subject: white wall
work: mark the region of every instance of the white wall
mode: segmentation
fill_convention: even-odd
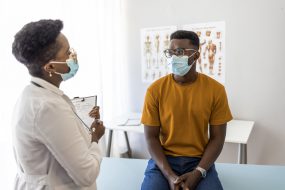
[[[284,73],[285,69],[285,47],[285,0],[264,0],[260,1],[250,0],[242,0],[238,1],[228,0],[202,0],[198,1],[190,0],[126,0],[127,31],[126,35],[127,39],[127,49],[128,51],[127,62],[130,72],[129,74],[131,90],[130,94],[131,104],[130,111],[138,112],[142,109],[145,91],[148,85],[141,82],[140,47],[140,28],[149,27],[175,25],[181,26],[185,24],[216,21],[226,21],[226,88],[232,113],[235,119],[254,120],[256,124],[248,144],[248,162],[256,164],[285,164],[285,129],[283,119],[285,115],[285,77]],[[149,157],[145,145],[143,136],[136,134],[130,134],[130,138],[135,157]],[[236,162],[237,152],[237,145],[233,144],[226,144],[218,162]]]

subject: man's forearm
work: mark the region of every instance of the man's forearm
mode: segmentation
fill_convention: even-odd
[[[212,166],[220,154],[222,150],[224,142],[224,140],[223,139],[215,138],[214,139],[210,139],[206,148],[199,164],[199,166],[207,170]]]
[[[208,143],[206,147],[201,160],[199,164],[199,166],[207,170],[212,166],[220,154],[221,152],[225,141],[226,131],[227,124],[225,122],[224,124],[216,125],[210,125],[210,138]]]
[[[173,171],[170,166],[163,151],[162,147],[159,140],[156,138],[149,138],[147,141],[147,143],[148,149],[152,158],[156,163],[157,165],[160,169],[166,178],[171,179],[174,181],[177,176]]]

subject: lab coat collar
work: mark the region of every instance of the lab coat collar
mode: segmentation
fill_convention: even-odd
[[[38,84],[44,88],[53,92],[62,96],[63,95],[64,95],[63,91],[59,89],[59,88],[52,84],[40,78],[36,77],[32,77],[31,80],[32,81]]]

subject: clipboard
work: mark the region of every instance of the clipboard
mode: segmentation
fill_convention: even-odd
[[[75,107],[76,113],[84,123],[86,125],[89,127],[90,127],[94,120],[94,118],[91,118],[89,115],[89,113],[96,104],[97,106],[97,95],[93,95],[95,96],[79,97],[74,97],[71,101]]]

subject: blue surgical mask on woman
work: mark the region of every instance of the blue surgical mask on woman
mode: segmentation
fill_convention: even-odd
[[[187,55],[182,56],[178,56],[174,55],[171,57],[167,59],[168,65],[173,74],[177,75],[182,76],[186,75],[190,70],[192,67],[195,61],[195,59],[189,66],[188,63],[188,59],[193,56],[196,52],[189,56],[185,56]]]
[[[70,69],[71,70],[67,73],[61,73],[55,72],[55,73],[60,75],[62,77],[63,81],[65,81],[73,77],[74,77],[77,72],[79,68],[79,66],[76,60],[71,58],[69,59],[67,59],[66,62],[59,62],[53,61],[50,63],[66,63]]]

